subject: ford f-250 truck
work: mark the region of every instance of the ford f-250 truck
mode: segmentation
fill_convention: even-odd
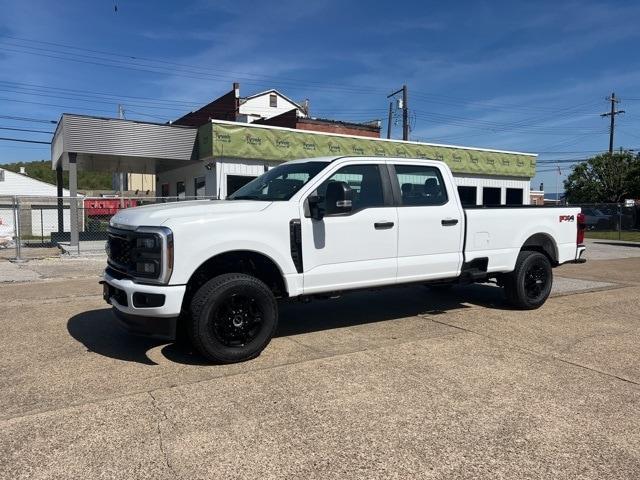
[[[336,296],[345,291],[419,282],[438,287],[459,283],[494,281],[503,287],[508,301],[517,308],[532,309],[543,305],[552,288],[552,268],[565,262],[584,262],[584,220],[579,208],[533,207],[462,208],[450,169],[443,162],[403,158],[325,157],[291,161],[267,171],[224,200],[203,200],[137,207],[120,211],[112,218],[108,231],[108,265],[104,274],[104,297],[130,332],[172,339],[183,330],[195,349],[211,361],[226,363],[254,358],[266,347],[277,328],[278,300]]]

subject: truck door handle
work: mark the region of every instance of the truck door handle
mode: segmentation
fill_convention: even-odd
[[[444,219],[440,221],[443,226],[452,226],[457,224],[458,223],[458,219]]]
[[[389,222],[378,222],[374,223],[375,230],[376,229],[389,229],[393,227],[394,226],[394,222]]]

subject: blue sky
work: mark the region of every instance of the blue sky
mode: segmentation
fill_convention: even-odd
[[[127,118],[156,121],[171,120],[229,90],[234,79],[240,82],[242,96],[275,87],[294,99],[309,99],[313,116],[358,121],[386,118],[387,94],[407,83],[413,140],[541,153],[538,174],[531,184],[536,188],[544,180],[546,191],[554,192],[557,176],[552,161],[561,160],[562,179],[570,170],[566,160],[584,158],[608,147],[608,120],[598,116],[609,108],[605,98],[614,90],[627,113],[617,118],[615,147],[640,149],[640,51],[639,2],[539,1],[379,2],[319,0],[308,2],[285,0],[277,2],[232,0],[161,1],[0,1],[0,137],[50,141],[51,134],[6,129],[51,130],[55,125],[4,117],[57,120],[63,111],[116,117],[118,102],[124,105]],[[49,147],[0,140],[0,163],[22,160],[49,159]],[[394,127],[394,138],[401,136],[400,123]]]

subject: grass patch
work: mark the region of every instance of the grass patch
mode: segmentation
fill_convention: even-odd
[[[586,231],[585,234],[586,238],[599,239],[614,240],[633,241],[640,242],[640,232],[634,231],[624,231],[620,232],[614,231]]]

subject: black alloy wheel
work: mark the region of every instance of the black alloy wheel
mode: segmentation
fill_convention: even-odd
[[[539,263],[535,263],[529,267],[525,273],[524,280],[524,289],[528,299],[535,302],[544,294],[548,280],[547,270]]]
[[[548,257],[543,253],[536,251],[521,251],[518,256],[514,271],[503,276],[503,283],[505,292],[508,302],[516,308],[525,309],[535,309],[540,307],[546,300],[551,292],[553,280],[553,275],[551,263]]]
[[[191,300],[188,327],[189,337],[196,350],[206,358],[216,363],[233,363],[247,360],[257,357],[268,344],[275,333],[278,321],[278,306],[272,291],[260,280],[250,275],[238,273],[221,274],[213,278],[200,287]]]
[[[256,338],[262,325],[263,313],[261,308],[255,297],[242,293],[230,292],[218,305],[218,306],[212,313],[211,325],[213,330],[213,333],[220,342],[229,347],[240,347],[245,345]]]

